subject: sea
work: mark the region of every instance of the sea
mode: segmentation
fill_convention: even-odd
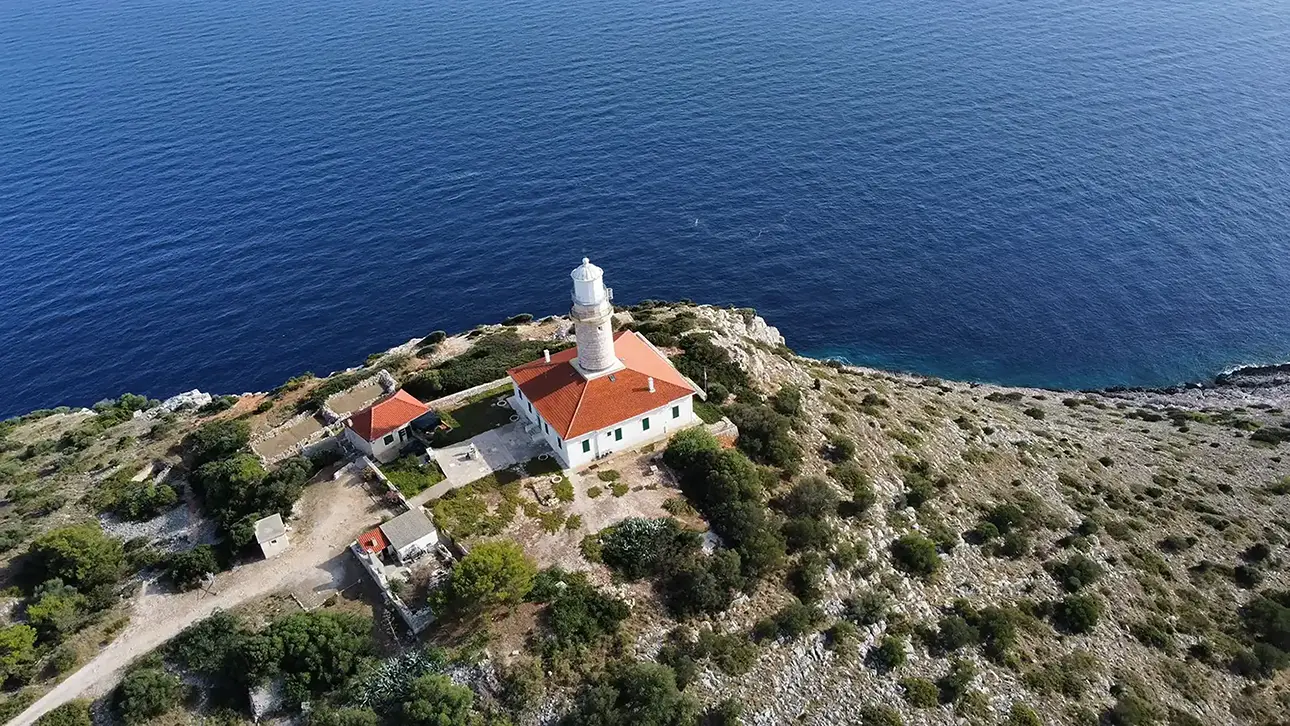
[[[349,368],[375,352],[438,329],[455,332],[522,312],[544,315],[567,310],[571,269],[586,255],[602,267],[619,303],[672,298],[756,308],[802,353],[951,378],[1048,387],[1157,386],[1208,378],[1233,366],[1290,361],[1290,5],[1280,0],[121,0],[0,0],[0,416],[56,405],[84,405],[128,391],[160,398],[193,388],[222,394],[269,389],[295,374]]]

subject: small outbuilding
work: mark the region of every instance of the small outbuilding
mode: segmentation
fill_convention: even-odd
[[[387,463],[397,458],[399,452],[411,438],[410,423],[431,411],[426,405],[405,391],[400,390],[385,399],[355,413],[345,421],[343,435],[346,441],[364,454],[381,463]]]
[[[430,551],[439,540],[437,532],[427,515],[419,508],[414,508],[380,525],[379,529],[396,560],[402,565],[426,551]]]
[[[255,536],[265,558],[272,558],[282,553],[288,548],[289,544],[286,527],[280,514],[275,514],[261,519],[255,522]]]

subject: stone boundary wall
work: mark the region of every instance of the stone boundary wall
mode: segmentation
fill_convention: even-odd
[[[507,377],[502,378],[442,397],[426,403],[426,405],[433,410],[437,410],[449,407],[463,400],[472,396],[510,383],[510,379],[508,375]]]

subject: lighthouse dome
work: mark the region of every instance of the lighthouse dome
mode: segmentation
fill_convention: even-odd
[[[588,282],[603,278],[603,270],[590,262],[589,258],[584,257],[581,264],[572,271],[571,276],[574,281],[583,282]]]

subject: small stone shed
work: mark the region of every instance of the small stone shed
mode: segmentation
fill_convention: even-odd
[[[267,559],[275,557],[285,551],[289,545],[286,527],[280,514],[276,513],[255,522],[255,536],[265,558]]]
[[[428,517],[420,508],[414,508],[382,524],[379,528],[396,560],[402,565],[422,553],[431,550],[439,539],[437,531]]]

